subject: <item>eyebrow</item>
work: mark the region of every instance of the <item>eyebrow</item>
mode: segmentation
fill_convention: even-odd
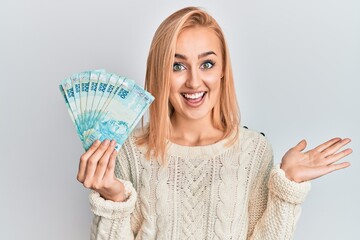
[[[213,54],[217,56],[215,52],[211,51],[207,51],[207,52],[202,53],[198,55],[198,59],[202,58],[206,56],[211,55]],[[186,56],[178,53],[175,53],[175,58],[178,58],[186,60],[187,58]]]

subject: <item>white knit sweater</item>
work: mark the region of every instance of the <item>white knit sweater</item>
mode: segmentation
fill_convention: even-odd
[[[140,239],[144,240],[155,239],[159,240],[206,239],[252,239],[265,240],[270,239],[279,240],[292,239],[297,220],[300,214],[300,205],[304,200],[310,188],[310,182],[296,183],[288,180],[279,166],[273,166],[272,149],[266,138],[256,132],[241,127],[238,141],[230,147],[225,147],[226,139],[210,145],[190,147],[171,143],[168,152],[168,163],[167,167],[161,167],[156,161],[147,161],[144,156],[144,149],[136,146],[134,141],[136,133],[132,134],[120,150],[116,167],[116,174],[118,178],[124,180],[126,188],[132,193],[126,202],[114,202],[102,199],[94,190],[90,194],[90,202],[94,217],[91,230],[91,239]]]

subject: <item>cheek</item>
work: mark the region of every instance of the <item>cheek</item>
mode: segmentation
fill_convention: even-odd
[[[214,99],[216,102],[220,99],[221,91],[221,86],[220,81],[218,81],[215,83],[214,84],[212,88],[212,91]]]
[[[203,76],[202,77],[204,81],[208,86],[208,87],[212,87],[215,88],[220,87],[222,74],[222,67],[221,65],[219,66],[215,66],[215,68],[208,71],[203,72]]]
[[[180,95],[179,94],[179,90],[180,86],[177,82],[176,80],[172,79],[171,82],[172,83],[170,88],[170,92],[169,101],[172,106],[177,105],[179,104],[175,104],[179,101],[178,99]]]
[[[210,91],[212,91],[214,93],[219,92],[221,87],[221,75],[219,74],[214,74],[210,75],[210,73],[204,80],[206,84]]]
[[[186,80],[185,76],[182,75],[184,74],[178,74],[180,73],[176,74],[174,72],[170,80],[171,82],[170,91],[173,93],[178,92],[179,90]]]
[[[170,99],[173,98],[179,94],[179,88],[180,88],[179,84],[177,84],[173,82],[172,83],[170,89],[170,95],[169,97]]]

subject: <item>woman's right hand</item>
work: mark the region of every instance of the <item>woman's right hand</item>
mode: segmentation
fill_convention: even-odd
[[[115,140],[110,141],[105,139],[102,143],[97,139],[88,150],[80,157],[79,170],[77,176],[77,180],[83,184],[87,188],[97,191],[104,199],[113,201],[117,202],[121,202],[125,200],[124,184],[116,179],[114,172],[117,152],[114,148],[116,143]]]

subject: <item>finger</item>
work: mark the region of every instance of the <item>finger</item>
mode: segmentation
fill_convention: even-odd
[[[114,150],[111,155],[110,158],[106,171],[105,176],[103,176],[109,180],[113,179],[114,178],[114,174],[116,162],[117,151],[115,150]]]
[[[352,153],[352,149],[348,148],[349,149],[346,149],[340,152],[326,158],[326,164],[328,165],[338,161]]]
[[[346,138],[342,140],[331,146],[323,151],[323,155],[324,153],[325,157],[327,157],[335,153],[340,149],[351,141],[349,138]]]
[[[77,179],[78,181],[83,183],[85,178],[85,174],[87,162],[90,156],[96,151],[100,144],[100,142],[99,140],[95,140],[94,142],[88,150],[80,157],[78,174],[77,175]]]
[[[87,162],[85,173],[85,178],[84,183],[83,183],[86,188],[91,188],[93,183],[93,178],[95,171],[97,167],[98,162],[104,154],[107,149],[110,142],[110,141],[106,139],[106,140],[103,141],[98,148],[91,156]]]
[[[343,169],[350,166],[350,163],[348,162],[342,162],[342,163],[325,166],[314,168],[307,168],[305,172],[304,170],[301,177],[303,180],[303,181],[307,181],[315,179],[330,173],[337,170]]]
[[[107,149],[104,154],[99,161],[95,172],[93,181],[94,183],[94,188],[97,189],[100,185],[104,177],[110,158],[111,155],[114,150],[115,146],[115,142],[113,139],[110,143],[109,147]]]
[[[306,148],[307,144],[306,140],[304,139],[305,140],[301,140],[293,149],[300,152],[304,150]]]
[[[334,138],[320,145],[315,148],[314,149],[319,152],[323,152],[326,149],[333,145],[341,140],[341,138],[337,138],[339,137],[335,138]]]
[[[323,169],[324,174],[323,175],[331,173],[331,172],[346,168],[350,166],[350,163],[348,162],[341,162],[343,163],[334,164],[324,167],[324,171]]]

